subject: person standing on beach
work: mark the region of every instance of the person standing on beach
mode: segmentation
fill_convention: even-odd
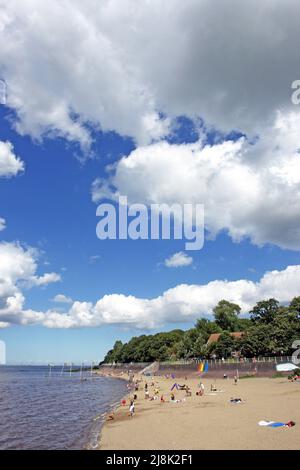
[[[129,412],[130,410],[130,417],[133,418],[135,410],[135,406],[133,401],[132,400],[130,407]]]
[[[203,396],[204,394],[205,388],[203,383],[201,381],[199,386],[200,390],[200,396]]]

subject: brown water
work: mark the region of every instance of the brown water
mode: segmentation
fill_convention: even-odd
[[[70,449],[95,448],[98,442],[102,421],[103,413],[119,402],[126,392],[126,383],[121,380],[99,377],[92,377],[86,372],[85,380],[81,382],[79,373],[72,373],[71,378],[68,373],[61,374],[61,368],[53,368],[50,378],[48,367],[7,367],[0,366],[0,449]]]

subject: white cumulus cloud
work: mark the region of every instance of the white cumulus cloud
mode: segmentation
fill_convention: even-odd
[[[6,226],[6,221],[5,219],[0,217],[0,231],[1,231],[5,230]]]
[[[66,312],[53,309],[45,311],[35,311],[31,309],[24,309],[25,298],[23,291],[26,286],[26,282],[31,282],[37,267],[34,252],[26,250],[15,244],[0,244],[0,312],[0,322],[2,327],[8,326],[12,324],[38,324],[50,328],[66,328],[97,327],[105,325],[120,325],[145,329],[161,327],[168,323],[185,322],[190,322],[200,317],[212,315],[214,306],[223,299],[240,304],[243,314],[247,314],[257,301],[274,297],[283,303],[289,302],[293,297],[299,295],[300,277],[300,265],[289,266],[280,272],[276,270],[265,273],[258,282],[242,279],[233,281],[221,280],[214,280],[205,284],[182,284],[167,290],[157,297],[153,298],[140,298],[132,295],[116,294],[105,295],[95,303],[87,301],[74,301]],[[73,302],[69,298],[60,293],[54,300],[61,303]]]
[[[61,280],[61,276],[59,274],[52,272],[50,273],[46,273],[41,276],[33,276],[32,279],[33,284],[34,284],[38,286],[45,286],[51,283],[57,282]]]
[[[225,130],[239,129],[252,135],[257,134],[272,121],[277,110],[290,111],[293,106],[291,102],[291,84],[299,75],[297,58],[300,33],[298,22],[300,7],[298,0],[282,0],[242,2],[238,0],[220,1],[216,4],[210,0],[173,0],[169,3],[162,0],[102,0],[72,0],[44,2],[37,0],[0,0],[0,17],[2,45],[1,66],[7,85],[7,104],[16,111],[18,118],[17,129],[38,139],[44,134],[61,135],[70,140],[77,140],[86,148],[92,139],[85,124],[131,136],[140,143],[163,137],[170,130],[170,121],[179,114],[193,118],[200,116],[208,123]]]
[[[20,172],[24,170],[24,163],[15,155],[13,146],[10,142],[6,141],[7,142],[0,141],[0,177],[5,177],[9,178],[16,175]]]
[[[60,279],[55,273],[45,274],[42,276],[36,276],[37,267],[38,253],[34,248],[25,248],[16,243],[0,242],[0,322],[4,324],[17,323],[25,324],[42,320],[43,316],[41,313],[30,310],[24,310],[25,297],[23,292],[25,288],[29,288],[35,285],[40,286],[45,285],[51,282],[55,282]]]
[[[248,236],[254,244],[260,245],[272,243],[284,248],[300,250],[300,133],[300,113],[277,114],[274,122],[255,144],[249,142],[243,137],[235,142],[229,141],[213,145],[204,144],[202,140],[191,144],[171,144],[167,142],[160,142],[135,149],[130,155],[123,157],[111,171],[105,189],[105,196],[114,199],[119,195],[126,195],[129,203],[136,202],[148,204],[186,204],[204,204],[205,218],[205,226],[211,237],[225,229],[234,241],[238,241]],[[103,197],[103,182],[97,178],[92,187],[92,197],[95,202]]]
[[[173,268],[187,266],[191,265],[193,262],[193,258],[185,253],[183,252],[178,252],[167,258],[165,259],[164,263],[166,267]]]
[[[57,294],[52,300],[53,302],[60,303],[69,304],[73,302],[71,298],[63,294]]]
[[[248,313],[257,301],[274,297],[284,304],[300,293],[300,265],[288,266],[285,270],[267,272],[257,283],[244,279],[234,281],[216,280],[203,285],[192,285],[182,284],[163,292],[161,296],[150,299],[120,294],[105,295],[94,304],[90,302],[74,302],[67,314],[53,311],[45,312],[42,322],[46,327],[54,328],[95,327],[109,324],[124,325],[141,328],[153,328],[160,327],[168,323],[193,321],[202,316],[209,316],[213,314],[213,308],[220,300],[225,299],[240,305],[243,313]]]

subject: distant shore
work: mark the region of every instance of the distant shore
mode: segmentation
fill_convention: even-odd
[[[205,396],[197,396],[195,392],[199,390],[199,377],[176,378],[159,376],[154,378],[154,386],[151,387],[152,377],[143,377],[137,392],[132,391],[125,397],[126,405],[117,407],[111,420],[106,419],[102,429],[100,441],[100,450],[201,449],[299,449],[300,403],[300,383],[288,383],[287,378],[243,378],[235,385],[233,379],[201,379],[205,387]],[[297,422],[294,428],[276,428],[260,427],[257,423],[261,420],[280,421],[287,422],[291,420]],[[170,401],[171,388],[175,382],[188,384],[193,396],[187,397],[185,391],[174,389],[176,403]],[[159,389],[158,399],[151,401],[144,398],[144,385],[147,380],[150,396],[154,396],[155,387]],[[137,394],[134,418],[129,418],[129,398]],[[127,379],[127,373],[109,371],[105,376]],[[230,404],[230,398],[242,398],[243,404]],[[220,391],[214,392],[209,391],[212,383]],[[165,402],[159,401],[162,394]]]

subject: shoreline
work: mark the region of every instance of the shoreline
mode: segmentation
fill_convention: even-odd
[[[99,433],[95,447],[86,447],[87,450],[102,450],[101,445],[102,435],[103,429],[107,421],[108,416],[113,413],[116,413],[120,407],[120,402],[117,404],[111,404],[108,410],[98,417],[102,417],[101,422]],[[117,373],[111,371],[106,373],[102,371],[95,371],[94,374],[100,377],[113,379],[114,380],[118,379],[126,382],[130,382],[129,381],[128,375],[123,372]],[[131,394],[127,389],[127,393],[121,397],[121,400],[126,399]],[[93,419],[95,420],[98,418],[96,417]]]
[[[98,450],[162,450],[166,449],[181,450],[187,449],[206,450],[226,449],[257,450],[277,449],[290,450],[299,448],[300,404],[300,383],[289,383],[286,378],[242,378],[236,386],[231,379],[215,379],[189,376],[186,381],[181,377],[176,378],[157,376],[152,376],[156,385],[150,386],[152,378],[137,375],[141,381],[135,404],[135,417],[129,418],[128,397],[133,394],[132,390],[125,394],[126,406],[117,406],[114,410],[114,420],[108,420],[108,413],[105,415],[99,438]],[[287,422],[292,419],[297,425],[292,428],[269,429],[258,426],[258,422],[263,419]],[[191,397],[185,396],[186,392],[175,389],[175,397],[178,402],[170,402],[170,389],[177,379],[181,385],[184,381],[189,387],[192,393]],[[159,393],[157,400],[152,401],[144,399],[144,385],[147,380],[150,397],[158,387]],[[205,395],[201,397],[196,395],[200,379],[205,386]],[[240,397],[245,401],[241,404],[230,404],[230,397]],[[218,392],[210,392],[210,384],[216,384]],[[127,378],[110,372],[109,376],[113,378]],[[161,404],[160,397],[162,393],[166,401]]]

